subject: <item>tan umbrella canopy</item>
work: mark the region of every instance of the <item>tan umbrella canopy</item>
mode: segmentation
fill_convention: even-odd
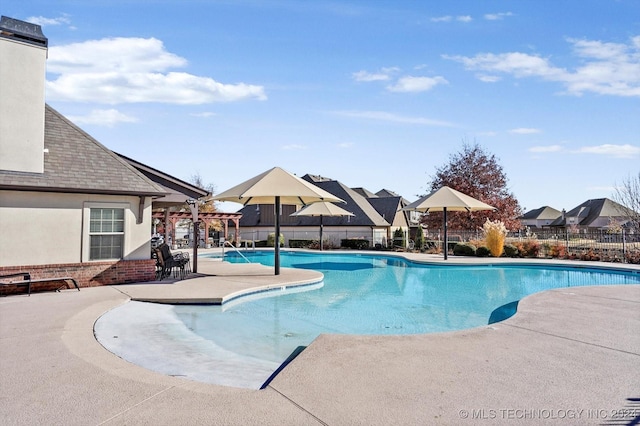
[[[265,204],[275,204],[275,213],[275,276],[280,274],[279,238],[280,232],[280,204],[299,205],[305,205],[321,201],[336,202],[344,202],[343,200],[324,190],[278,167],[275,167],[236,186],[213,197],[215,200],[236,202],[244,205]]]
[[[449,187],[444,186],[439,189],[406,206],[401,210],[411,210],[424,212],[435,211],[443,211],[444,240],[444,259],[447,259],[448,244],[447,237],[447,211],[469,211],[496,210],[496,208]]]
[[[319,202],[308,205],[290,216],[320,216],[320,250],[323,250],[323,216],[355,216],[352,213],[330,202]]]

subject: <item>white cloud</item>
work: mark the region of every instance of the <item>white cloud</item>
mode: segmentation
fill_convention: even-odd
[[[472,21],[473,19],[471,16],[467,15],[462,15],[456,16],[446,15],[444,16],[436,17],[432,17],[430,20],[433,22],[451,22],[454,20],[461,22],[467,23]]]
[[[481,53],[471,57],[442,55],[446,59],[454,60],[461,63],[470,70],[511,75],[517,78],[529,78],[534,77],[563,84],[568,94],[579,95],[589,92],[603,95],[622,96],[640,96],[640,36],[632,37],[628,44],[572,39],[567,40],[573,45],[573,52],[580,60],[579,65],[572,70],[554,66],[549,59],[521,52],[513,52],[497,54],[491,53]]]
[[[541,129],[529,128],[516,128],[509,130],[509,133],[518,134],[534,134],[541,133]]]
[[[547,146],[536,146],[529,148],[529,152],[538,153],[548,153],[559,152],[563,150],[563,147],[560,145],[551,145]]]
[[[502,20],[504,17],[513,16],[513,12],[502,12],[500,13],[486,14],[484,15],[484,19],[489,20]]]
[[[387,87],[388,90],[394,92],[411,92],[411,93],[427,91],[440,84],[448,84],[447,80],[440,76],[432,77],[422,77],[407,76],[399,78],[396,83]]]
[[[576,151],[578,153],[592,154],[601,155],[618,158],[634,158],[640,156],[640,146],[635,146],[628,144],[623,145],[603,144],[603,145],[587,147],[583,147]]]
[[[362,82],[381,81],[385,81],[390,79],[393,74],[398,72],[400,68],[394,67],[385,67],[376,72],[370,72],[362,70],[357,72],[352,73],[352,78],[357,81]]]
[[[433,22],[448,22],[452,21],[453,17],[448,15],[446,16],[434,17],[430,19]]]
[[[281,148],[281,149],[286,150],[303,150],[307,149],[307,147],[303,145],[297,144],[291,144],[287,145],[283,145]]]
[[[189,114],[192,116],[202,118],[207,118],[212,117],[218,115],[214,112],[201,112],[199,113],[195,113]]]
[[[119,123],[133,123],[138,121],[138,119],[124,114],[114,109],[96,109],[91,111],[88,115],[80,116],[68,116],[69,119],[76,124],[81,125],[87,124],[92,125],[111,127]]]
[[[49,47],[48,71],[58,76],[53,80],[47,81],[47,98],[51,100],[64,101],[94,102],[108,104],[147,102],[154,102],[176,104],[202,104],[216,102],[229,102],[247,99],[265,100],[264,87],[244,83],[224,84],[209,78],[168,70],[187,66],[187,60],[166,50],[162,42],[154,38],[109,38],[59,46]]]
[[[501,80],[501,77],[493,75],[488,75],[480,74],[476,76],[478,79],[484,82],[491,83],[497,82]]]
[[[354,146],[354,143],[350,142],[346,142],[344,143],[340,143],[335,146],[340,149],[348,149]]]
[[[56,18],[48,18],[41,16],[32,16],[27,18],[26,21],[37,25],[43,26],[53,26],[66,24],[70,24],[71,22],[67,14]]]
[[[406,124],[411,124],[446,127],[453,127],[453,124],[448,122],[421,117],[415,117],[403,116],[381,111],[335,111],[332,113],[342,116],[352,118],[361,118],[381,121],[385,121]]]
[[[456,61],[461,63],[468,69],[511,74],[517,77],[524,77],[535,76],[551,78],[562,76],[566,71],[551,66],[547,60],[534,55],[516,52],[511,53],[497,54],[488,53],[480,54],[473,57],[455,56],[443,55],[444,58]]]

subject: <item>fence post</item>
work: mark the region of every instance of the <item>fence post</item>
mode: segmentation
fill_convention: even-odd
[[[626,263],[626,235],[624,227],[622,230],[622,254],[623,258],[621,262]]]

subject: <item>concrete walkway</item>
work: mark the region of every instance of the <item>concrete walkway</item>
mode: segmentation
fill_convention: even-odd
[[[263,285],[290,285],[318,280],[316,272],[285,269],[280,277],[273,277],[271,268],[200,261],[199,270],[203,276],[171,284],[164,283],[106,287],[0,298],[0,423],[4,425],[58,424],[63,425],[120,424],[181,425],[267,425],[514,424],[638,424],[640,415],[640,286],[612,286],[559,289],[531,295],[520,302],[517,315],[503,322],[460,332],[407,336],[361,336],[321,335],[274,379],[266,390],[257,391],[211,385],[154,373],[120,359],[103,348],[93,337],[93,323],[105,312],[128,301],[150,297],[211,299]]]

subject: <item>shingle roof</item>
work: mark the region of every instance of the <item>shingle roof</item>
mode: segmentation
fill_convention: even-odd
[[[332,180],[326,180],[318,182],[312,182],[312,183],[347,202],[345,205],[339,204],[342,208],[353,213],[355,216],[349,218],[349,224],[353,226],[378,226],[385,227],[390,225],[362,195],[338,181]],[[301,178],[310,181],[308,174]],[[329,224],[328,220],[325,224]]]
[[[399,210],[403,207],[402,202],[402,197],[396,196],[397,197],[386,196],[384,197],[380,197],[368,198],[367,200],[382,217],[392,225],[394,220],[398,214],[405,215],[405,221],[406,219],[406,213]]]
[[[592,199],[584,202],[566,213],[564,218],[571,217],[578,217],[578,225],[583,226],[588,226],[601,217],[622,217],[628,215],[633,215],[632,211],[616,202],[607,198],[603,198],[599,199]],[[566,223],[566,219],[560,217],[550,224],[550,226],[564,226]]]
[[[554,220],[561,216],[562,212],[551,207],[547,206],[544,206],[537,209],[531,210],[522,215],[519,219],[532,220]]]
[[[44,174],[6,171],[0,170],[0,189],[62,192],[116,194],[123,194],[153,196],[167,194],[164,190],[146,177],[129,164],[78,127],[47,104],[45,108],[44,163]]]
[[[153,208],[167,207],[184,204],[187,198],[192,198],[196,199],[210,195],[207,190],[189,183],[144,164],[120,154],[115,153],[121,158],[165,191],[167,195],[153,200]]]
[[[361,187],[356,187],[351,189],[353,189],[353,190],[362,196],[366,198],[373,198],[378,196],[365,188]]]
[[[382,189],[375,194],[375,195],[379,197],[399,197],[400,195],[393,191],[385,189]]]
[[[305,175],[303,179],[340,198],[346,202],[346,204],[337,204],[342,208],[354,214],[354,216],[348,217],[323,217],[323,224],[327,226],[372,226],[387,227],[391,224],[383,218],[363,196],[340,182],[319,176]],[[273,225],[273,222],[263,224],[259,222],[260,216],[255,206],[246,206],[239,211],[243,214],[239,225],[245,227],[249,227],[262,225],[266,226]],[[320,217],[296,216],[290,216],[281,218],[281,224],[287,226],[319,226],[320,222]]]

